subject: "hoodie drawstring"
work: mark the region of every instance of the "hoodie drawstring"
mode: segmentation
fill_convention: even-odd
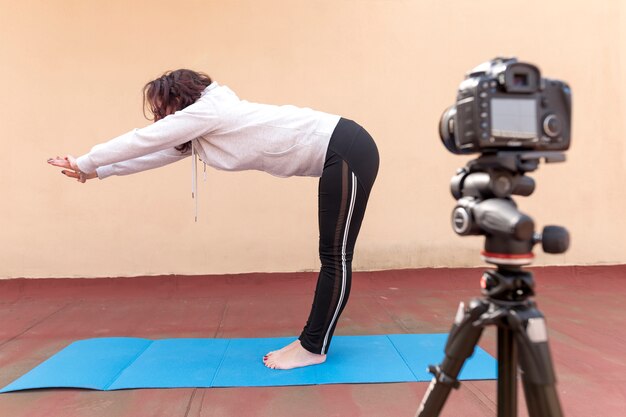
[[[192,197],[195,201],[194,216],[194,221],[197,222],[198,216],[198,209],[197,186],[197,161],[198,155],[196,151],[194,146],[192,144]],[[203,182],[206,182],[206,162],[202,161],[203,163]]]
[[[197,222],[198,209],[197,188],[197,155],[195,149],[192,144],[192,197],[195,201],[195,212],[194,221]]]

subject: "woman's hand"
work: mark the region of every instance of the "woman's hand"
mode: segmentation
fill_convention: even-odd
[[[86,174],[81,171],[76,163],[76,159],[72,155],[67,155],[62,158],[58,156],[55,158],[49,158],[47,162],[51,165],[59,167],[64,168],[61,172],[69,178],[73,178],[82,183],[85,183],[87,180],[92,179],[97,177],[97,173]]]

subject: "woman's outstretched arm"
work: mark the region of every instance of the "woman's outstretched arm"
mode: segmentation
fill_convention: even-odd
[[[86,174],[93,174],[97,168],[126,161],[172,148],[211,132],[216,127],[218,116],[211,102],[200,100],[199,101],[144,128],[136,129],[104,143],[94,146],[89,153],[77,158],[75,162],[78,169]]]
[[[192,152],[188,151],[183,153],[174,148],[171,148],[136,158],[100,167],[94,173],[86,174],[81,178],[81,172],[75,162],[75,159],[70,154],[63,158],[59,157],[49,159],[48,163],[65,169],[60,172],[70,178],[74,178],[83,183],[89,179],[98,178],[103,179],[110,176],[115,175],[119,176],[132,174],[164,166],[176,162],[189,156]]]

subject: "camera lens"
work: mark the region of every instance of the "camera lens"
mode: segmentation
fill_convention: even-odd
[[[543,129],[546,134],[551,137],[556,137],[560,135],[562,131],[562,124],[560,119],[554,114],[549,114],[544,120],[543,125]]]
[[[439,131],[441,140],[444,145],[450,152],[455,153],[459,153],[459,152],[456,146],[454,133],[455,127],[454,127],[456,112],[456,106],[452,106],[444,111],[441,117],[439,125]]]

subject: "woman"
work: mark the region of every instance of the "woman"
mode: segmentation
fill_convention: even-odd
[[[103,179],[112,175],[126,175],[166,165],[192,155],[194,164],[196,155],[205,163],[218,169],[233,171],[246,170],[262,170],[278,177],[301,176],[319,177],[319,248],[321,268],[309,318],[299,338],[291,344],[264,356],[264,365],[274,369],[290,369],[324,362],[337,321],[347,302],[350,290],[353,251],[371,189],[377,175],[379,160],[377,148],[371,136],[355,122],[312,109],[251,103],[240,99],[227,87],[214,82],[205,74],[183,69],[168,72],[144,86],[144,103],[153,115],[154,123],[141,129],[136,129],[95,147],[87,154],[75,159],[70,155],[50,159],[48,163],[62,168],[65,175],[83,182],[97,177]]]

